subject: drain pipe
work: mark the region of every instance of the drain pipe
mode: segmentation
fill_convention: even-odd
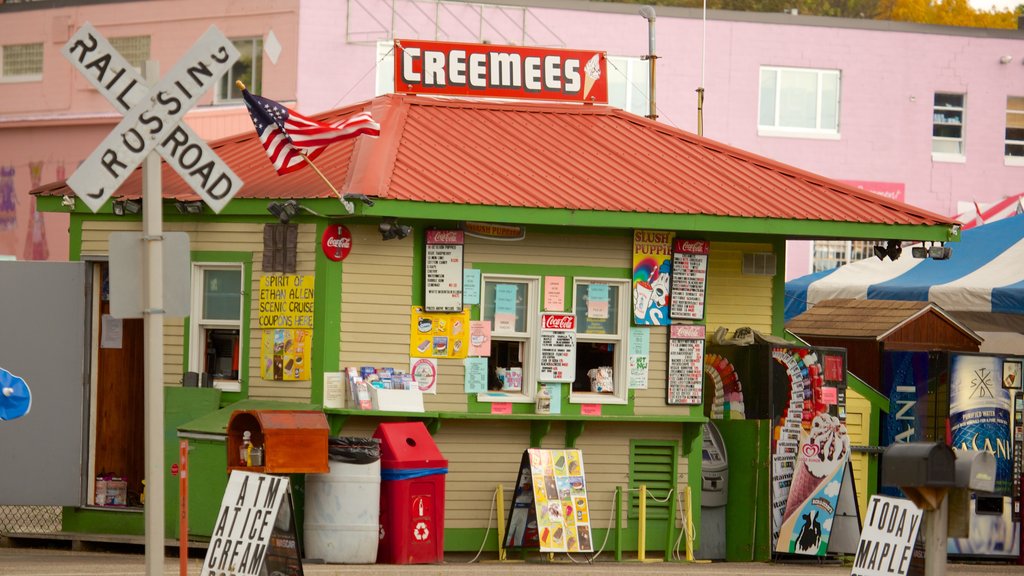
[[[655,67],[657,57],[655,53],[655,22],[656,16],[655,9],[651,6],[643,6],[638,13],[648,21],[649,27],[649,53],[643,58],[649,61],[649,112],[646,117],[652,120],[657,120],[656,107],[656,95],[655,88],[656,84]]]

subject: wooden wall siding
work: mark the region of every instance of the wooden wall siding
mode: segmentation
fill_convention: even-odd
[[[586,422],[583,433],[575,445],[583,452],[588,494],[590,501],[592,527],[599,529],[607,529],[612,515],[615,487],[620,486],[626,489],[629,484],[629,448],[631,439],[656,440],[670,440],[682,444],[682,424],[654,424],[632,423],[628,425],[608,423]],[[677,486],[681,488],[687,481],[687,460],[680,449],[678,456],[678,471]],[[624,493],[623,502],[629,501]],[[624,516],[623,525],[628,524]]]
[[[249,398],[270,399],[308,402],[311,395],[310,381],[285,383],[261,380],[259,370],[261,331],[258,327],[258,289],[261,275],[263,223],[211,222],[164,222],[164,230],[170,232],[185,232],[190,235],[190,251],[215,252],[252,252],[252,282],[249,288],[250,300],[249,363]],[[166,318],[165,322],[164,383],[168,386],[180,386],[186,352],[182,343],[186,329],[183,319]],[[83,226],[82,256],[107,255],[109,234],[116,231],[141,231],[141,222],[110,220],[85,222]],[[319,241],[313,224],[300,224],[299,230],[296,274],[314,274],[316,253]]]
[[[929,312],[902,326],[885,339],[886,349],[922,350],[980,351],[979,343],[966,335],[963,331],[934,312]]]
[[[730,334],[737,328],[746,326],[770,334],[772,323],[772,289],[773,277],[745,275],[741,272],[743,254],[753,252],[772,252],[772,247],[767,244],[750,244],[711,242],[709,260],[706,306],[706,324],[709,336],[719,326],[729,328]]]
[[[872,421],[871,404],[864,397],[847,387],[847,432],[853,445],[867,446],[872,444],[870,440]],[[851,452],[851,459],[854,475],[854,481],[861,518],[863,520],[868,500],[868,467],[870,455],[862,452]]]
[[[630,235],[616,236],[536,233],[528,230],[525,240],[512,242],[481,239],[467,236],[464,254],[468,267],[474,262],[504,264],[528,264],[558,266],[630,267],[632,263],[632,240]],[[567,294],[566,305],[571,304],[571,299]]]
[[[445,528],[484,528],[489,517],[497,485],[502,483],[506,508],[511,504],[512,490],[516,481],[523,451],[529,448],[530,426],[528,422],[510,420],[494,421],[475,421],[445,420],[434,438],[439,450],[449,462],[449,472],[446,479]],[[495,529],[497,514],[495,510],[491,527]]]

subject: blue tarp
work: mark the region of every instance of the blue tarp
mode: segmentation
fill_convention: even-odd
[[[790,320],[818,302],[829,299],[848,298],[876,300],[931,301],[950,312],[992,312],[1024,315],[1024,215],[1018,215],[964,231],[960,242],[946,244],[953,248],[949,260],[914,259],[908,246],[897,261],[872,258],[851,263],[836,269],[812,274],[787,282],[785,288],[785,320]]]

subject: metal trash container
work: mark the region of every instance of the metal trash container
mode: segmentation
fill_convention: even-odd
[[[376,438],[339,437],[328,440],[329,472],[325,474],[308,474],[306,480],[304,535],[305,557],[330,563],[369,564],[376,562],[378,543],[380,488],[380,443]]]

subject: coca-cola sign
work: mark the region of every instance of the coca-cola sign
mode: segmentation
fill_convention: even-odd
[[[576,331],[576,316],[569,314],[543,314],[541,319],[542,329],[547,330]]]
[[[426,244],[464,244],[464,232],[460,230],[428,230],[426,233]]]
[[[351,250],[352,246],[352,239],[349,231],[344,225],[331,225],[326,228],[322,237],[322,249],[326,257],[333,261],[341,261],[345,259]]]
[[[675,239],[674,244],[673,251],[678,253],[697,254],[709,254],[709,241],[697,240]]]

